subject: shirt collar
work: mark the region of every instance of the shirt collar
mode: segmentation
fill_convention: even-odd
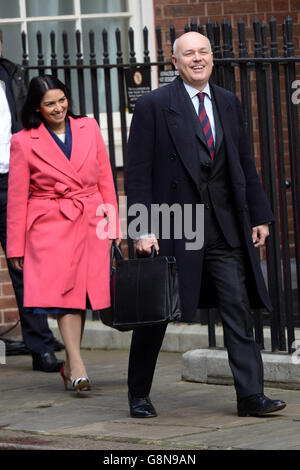
[[[199,92],[200,91],[183,81],[184,86],[190,97],[192,99],[199,93]],[[211,101],[211,92],[210,87],[208,82],[202,91],[202,92],[207,94],[206,95],[210,98]]]

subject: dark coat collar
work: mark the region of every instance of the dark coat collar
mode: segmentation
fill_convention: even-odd
[[[14,73],[18,66],[14,63],[7,59],[2,57],[0,57],[0,64],[7,72],[10,76]]]
[[[196,157],[192,157],[198,154],[195,135],[206,145],[205,139],[197,120],[196,112],[193,114],[192,104],[187,99],[187,95],[181,78],[177,77],[169,86],[169,107],[164,110],[169,130],[182,161],[186,169],[195,183],[198,189],[200,189],[200,166]],[[227,146],[232,141],[231,137],[232,115],[232,99],[233,95],[229,92],[211,83],[212,97],[218,112],[219,117],[223,132],[223,137]],[[193,125],[188,126],[185,124],[191,120],[191,115],[194,120]]]
[[[218,114],[223,131],[223,136],[228,149],[233,143],[236,147],[236,142],[233,142],[231,137],[232,133],[232,126],[236,125],[240,125],[240,123],[234,121],[236,114],[235,110],[233,109],[235,97],[233,93],[212,83],[210,83],[212,98],[218,112]],[[181,91],[185,90],[181,77],[177,77],[170,85],[170,104],[169,106],[171,111],[183,116],[187,120],[186,107],[184,101],[184,95]],[[201,134],[197,135],[201,138]],[[202,140],[204,137],[202,133]]]

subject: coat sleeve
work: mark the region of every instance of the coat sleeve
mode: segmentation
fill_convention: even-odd
[[[155,155],[156,130],[156,119],[154,106],[150,98],[150,94],[146,94],[137,101],[134,112],[131,124],[129,137],[125,177],[125,191],[127,196],[128,214],[128,227],[136,215],[130,212],[131,208],[136,204],[142,205],[145,212],[143,216],[147,223],[147,229],[142,231],[142,233],[149,233],[154,231],[151,222],[151,205],[153,202],[153,167]]]
[[[259,177],[255,166],[254,159],[251,153],[250,146],[247,134],[241,105],[237,97],[235,97],[238,120],[240,128],[239,151],[241,166],[242,166],[246,181],[246,195],[250,217],[252,227],[267,223],[274,221],[274,216],[267,197]]]
[[[110,163],[108,155],[102,135],[96,120],[93,119],[95,130],[97,146],[97,157],[99,165],[98,186],[100,192],[102,196],[105,208],[103,208],[105,213],[108,217],[109,225],[109,238],[113,239],[117,238],[121,238],[121,232],[119,218],[117,197]]]
[[[12,135],[11,144],[8,189],[7,216],[7,257],[23,257],[25,248],[26,225],[27,215],[27,209],[29,193],[30,175],[30,171],[28,163],[19,134]]]

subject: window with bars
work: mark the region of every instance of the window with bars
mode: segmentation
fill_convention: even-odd
[[[89,33],[92,29],[95,34],[95,46],[96,60],[98,64],[103,64],[103,50],[102,31],[104,27],[108,32],[108,47],[111,64],[115,62],[117,50],[115,36],[115,31],[117,27],[121,30],[123,57],[125,63],[129,60],[128,31],[129,27],[133,27],[135,34],[135,45],[136,57],[138,61],[143,61],[143,27],[147,26],[149,33],[149,45],[150,55],[155,61],[155,40],[153,0],[0,0],[0,28],[3,32],[3,56],[17,63],[22,63],[22,52],[21,31],[26,32],[27,49],[30,66],[37,66],[38,52],[36,33],[40,31],[42,35],[42,52],[45,66],[49,66],[51,61],[51,50],[50,33],[54,30],[56,38],[55,45],[57,64],[63,66],[63,47],[62,34],[65,30],[68,35],[68,48],[71,64],[76,65],[76,50],[75,33],[78,29],[81,33],[81,48],[84,64],[88,66],[90,58]],[[112,70],[111,76],[112,92],[112,101],[116,144],[117,164],[122,165],[118,86],[116,70]],[[106,142],[108,142],[106,116],[106,106],[103,70],[98,69],[98,81],[100,124]],[[91,82],[89,72],[84,70],[85,79],[84,83],[86,103],[86,114],[93,115],[92,103]],[[72,69],[72,94],[75,112],[79,111],[78,83],[76,71]],[[58,70],[58,78],[64,81],[63,70]],[[30,70],[30,77],[37,74],[37,70]],[[157,79],[154,71],[153,76],[153,83]],[[46,73],[51,73],[50,69],[46,67]],[[131,116],[127,117],[129,124]]]
[[[27,35],[30,65],[35,65],[37,56],[37,46],[36,35],[37,31],[41,31],[43,38],[43,53],[46,58],[50,53],[50,33],[53,29],[57,35],[57,57],[63,56],[61,35],[64,30],[73,38],[76,30],[81,30],[82,36],[83,53],[88,51],[88,31],[93,28],[98,35],[105,28],[110,31],[114,31],[118,27],[124,34],[128,29],[131,19],[134,14],[129,7],[133,4],[132,0],[15,0],[0,0],[0,9],[1,13],[0,26],[3,32],[4,41],[2,54],[16,62],[21,62],[21,31],[25,31]],[[70,53],[75,52],[74,41],[70,41]],[[101,50],[97,47],[97,55],[101,55]],[[111,43],[112,54],[116,51]]]
[[[150,29],[154,30],[153,24],[149,23],[149,5],[153,11],[153,2],[150,0],[97,0],[0,0],[0,9],[1,13],[0,28],[3,32],[3,56],[17,63],[22,63],[21,31],[26,32],[29,66],[37,65],[38,51],[36,35],[39,30],[42,35],[42,49],[45,65],[50,65],[51,53],[50,33],[54,30],[56,37],[56,47],[57,61],[58,65],[63,65],[63,50],[62,35],[63,31],[67,31],[70,60],[75,65],[76,56],[75,30],[81,31],[81,47],[84,65],[89,63],[89,31],[93,30],[95,34],[95,50],[97,63],[102,63],[103,57],[102,30],[105,28],[108,32],[108,45],[111,62],[116,60],[116,48],[115,31],[118,27],[121,32],[124,61],[128,60],[128,30],[131,25],[136,30],[135,45],[138,55],[142,56],[142,40],[141,33],[143,26],[147,25]],[[99,72],[100,108],[100,112],[105,112],[105,105],[103,83]],[[116,111],[118,104],[116,98],[112,106]],[[74,87],[73,98],[76,103],[76,87]],[[87,112],[91,112],[92,108],[88,107]],[[153,22],[153,12],[151,11],[151,16]],[[91,93],[87,88],[87,94]]]

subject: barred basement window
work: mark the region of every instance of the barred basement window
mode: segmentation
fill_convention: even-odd
[[[27,48],[29,55],[29,65],[36,65],[38,53],[36,35],[37,31],[41,31],[44,60],[46,65],[50,64],[51,49],[50,40],[50,32],[55,30],[56,38],[56,49],[58,65],[62,65],[63,59],[62,31],[66,31],[68,35],[69,52],[71,63],[75,64],[76,57],[75,36],[75,30],[81,31],[81,46],[84,64],[89,64],[89,33],[91,29],[95,31],[96,57],[97,63],[102,63],[103,56],[102,37],[102,31],[104,27],[109,33],[109,50],[111,61],[115,61],[116,53],[115,29],[119,28],[121,32],[124,61],[128,60],[128,30],[131,25],[135,31],[135,47],[137,55],[137,59],[142,61],[143,54],[142,28],[147,25],[149,32],[150,54],[155,58],[155,50],[153,8],[153,0],[89,0],[0,0],[0,9],[1,13],[0,28],[3,32],[3,56],[17,63],[22,63],[21,32],[25,32],[27,36]],[[102,74],[99,73],[100,111],[105,113],[105,105],[103,79]],[[89,103],[90,89],[90,80],[86,79],[86,87],[87,104]],[[118,108],[117,92],[113,98],[113,107],[116,112]],[[77,101],[76,90],[76,82],[72,91],[75,106]],[[116,77],[112,77],[113,85],[117,86]],[[91,106],[87,106],[87,113],[92,113]],[[59,78],[64,77],[59,73]],[[37,74],[34,71],[31,75]]]
[[[116,61],[116,50],[115,29],[119,28],[121,32],[123,57],[124,62],[129,62],[128,31],[129,27],[133,27],[135,34],[135,49],[137,61],[143,62],[143,27],[147,26],[149,33],[149,46],[150,56],[154,61],[156,56],[155,45],[154,12],[153,0],[0,0],[0,28],[3,32],[3,56],[17,63],[22,63],[22,51],[21,32],[25,31],[27,39],[27,49],[29,56],[29,66],[37,66],[38,52],[36,34],[39,30],[42,34],[42,50],[45,67],[50,65],[51,53],[50,32],[55,31],[56,43],[57,65],[63,65],[63,51],[62,34],[65,30],[68,35],[68,46],[71,65],[76,65],[76,50],[75,33],[78,29],[81,33],[81,49],[83,56],[83,63],[88,66],[90,58],[89,33],[92,29],[95,34],[95,44],[96,60],[98,64],[103,64],[103,54],[102,31],[104,27],[108,32],[108,45],[111,64]],[[117,166],[122,166],[121,137],[117,73],[115,68],[111,73],[113,117],[115,132]],[[104,78],[103,70],[98,70],[99,110],[100,114],[99,118],[105,142],[108,143]],[[86,108],[85,112],[89,115],[93,115],[92,103],[91,82],[89,71],[84,70],[84,84]],[[78,79],[76,71],[71,71],[72,94],[75,112],[79,112]],[[63,70],[58,70],[58,78],[64,81],[64,75]],[[36,69],[30,71],[30,78],[38,73]],[[154,70],[153,75],[154,87],[157,80]],[[127,124],[130,125],[131,115],[128,116]],[[46,68],[45,73],[51,73],[50,69]]]

